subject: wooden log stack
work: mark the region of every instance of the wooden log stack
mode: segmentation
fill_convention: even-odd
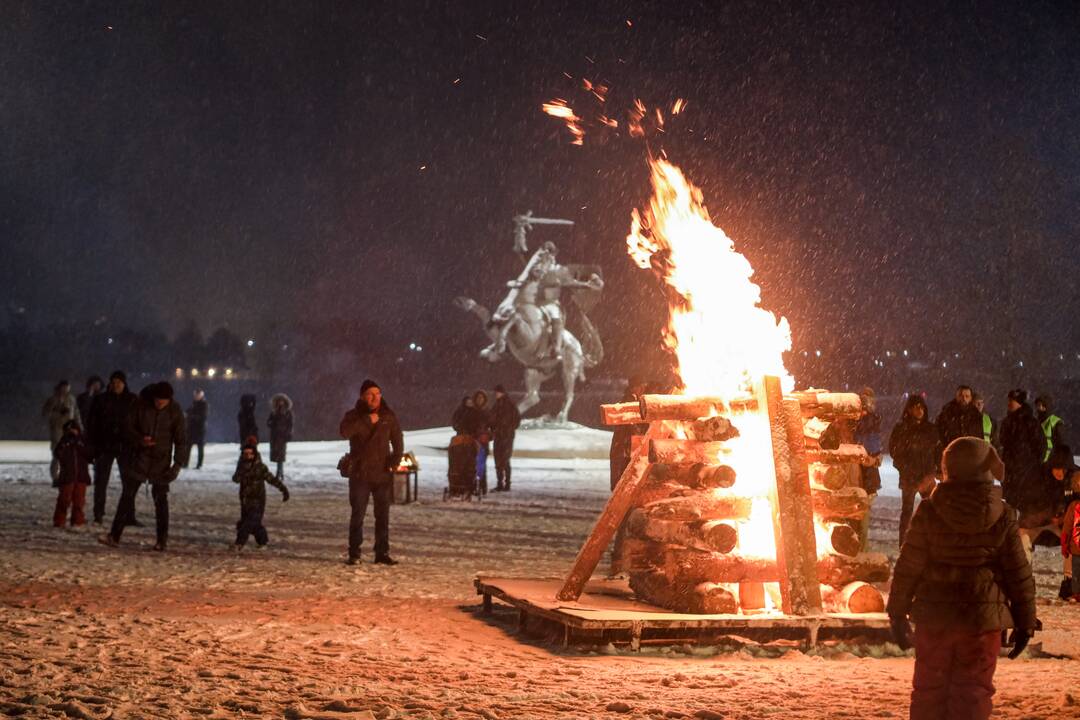
[[[562,600],[576,600],[620,523],[625,528],[621,564],[630,574],[630,586],[641,600],[679,613],[752,613],[768,611],[771,598],[779,596],[779,610],[791,614],[880,612],[885,600],[871,583],[887,581],[890,570],[886,556],[863,552],[857,527],[869,509],[870,499],[858,485],[859,465],[871,461],[861,446],[849,444],[824,450],[817,441],[828,424],[858,418],[861,408],[858,395],[814,390],[783,395],[777,378],[767,378],[748,395],[727,401],[713,397],[673,395],[644,395],[639,402],[601,406],[601,420],[608,425],[645,424],[650,430],[634,448],[634,456],[558,596]],[[769,498],[777,553],[775,558],[757,557],[740,551],[740,531],[754,509],[755,498],[744,490],[752,485],[724,461],[733,455],[732,444],[739,436],[740,413],[764,413],[769,421],[775,478]]]

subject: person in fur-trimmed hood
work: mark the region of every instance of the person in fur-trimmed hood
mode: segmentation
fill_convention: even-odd
[[[268,418],[267,423],[270,434],[270,461],[277,464],[276,473],[276,478],[284,480],[283,466],[286,458],[287,443],[291,441],[293,428],[292,400],[285,393],[277,393],[271,399],[271,413]]]
[[[895,642],[905,649],[911,645],[910,619],[914,624],[915,665],[910,718],[989,718],[992,709],[993,677],[1001,644],[1001,629],[1013,628],[1011,659],[1021,654],[1036,629],[1035,587],[1031,567],[1024,553],[1015,511],[1002,500],[1001,489],[992,481],[1003,474],[1002,462],[990,444],[980,438],[964,437],[953,441],[946,449],[942,461],[944,480],[916,510],[895,568],[887,609]]]
[[[268,534],[262,522],[265,510],[267,483],[281,491],[283,502],[288,502],[290,495],[288,489],[263,463],[255,445],[246,443],[242,448],[240,459],[232,480],[239,485],[239,494],[241,506],[241,516],[237,524],[237,533],[235,547],[238,552],[246,543],[250,535],[254,535],[258,547],[265,546],[269,540]]]

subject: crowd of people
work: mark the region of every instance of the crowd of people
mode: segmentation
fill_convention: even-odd
[[[115,463],[122,489],[109,530],[99,538],[106,546],[119,546],[125,527],[141,525],[134,510],[139,488],[148,483],[155,508],[156,542],[153,549],[164,552],[168,543],[170,485],[188,465],[192,449],[196,450],[196,469],[202,469],[210,408],[203,389],[196,389],[186,414],[175,399],[172,386],[164,381],[149,384],[137,395],[130,391],[124,371],[113,372],[107,385],[97,376],[88,378],[84,392],[73,398],[68,381],[59,382],[42,410],[48,424],[53,458],[49,470],[58,494],[53,519],[55,527],[86,525],[85,501],[87,488],[93,484],[92,523],[104,525],[108,488]],[[252,534],[261,547],[269,541],[262,523],[266,483],[280,489],[285,501],[289,496],[284,483],[284,460],[293,429],[292,401],[282,393],[272,396],[272,410],[267,420],[272,462],[277,463],[277,473],[270,473],[258,453],[259,427],[254,415],[256,400],[255,395],[243,395],[238,420],[241,452],[233,479],[239,486],[241,517],[237,523],[236,548],[241,549]]]
[[[481,389],[464,397],[452,416],[451,425],[457,434],[452,441],[452,446],[470,446],[475,449],[475,481],[478,492],[485,496],[488,490],[487,473],[488,458],[493,450],[496,479],[495,492],[509,492],[511,488],[511,458],[516,432],[521,422],[521,416],[517,406],[508,396],[502,384],[494,387],[494,403],[488,408],[488,394]]]

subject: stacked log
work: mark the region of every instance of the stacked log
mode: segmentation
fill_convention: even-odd
[[[870,498],[858,485],[860,465],[871,461],[864,448],[851,444],[823,450],[816,439],[829,423],[857,418],[862,408],[858,395],[814,390],[782,396],[777,379],[769,378],[752,394],[729,401],[707,396],[643,395],[639,402],[601,406],[602,421],[607,425],[646,424],[651,430],[633,450],[637,464],[627,470],[634,483],[632,492],[620,483],[618,503],[610,503],[599,525],[608,534],[613,523],[624,521],[623,565],[629,573],[630,585],[640,600],[681,613],[763,613],[771,600],[786,612],[809,615],[822,610],[847,613],[881,612],[883,596],[871,583],[887,581],[890,569],[885,555],[862,552],[857,526],[870,508]],[[739,527],[751,514],[753,499],[741,493],[739,479],[725,460],[732,456],[730,441],[738,437],[739,413],[760,412],[769,415],[777,491],[769,497],[778,550],[776,558],[750,557],[739,551]],[[559,598],[575,599],[605,536],[595,530],[588,553],[584,549]]]

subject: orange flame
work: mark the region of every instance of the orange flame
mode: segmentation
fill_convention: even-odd
[[[683,392],[732,398],[751,389],[751,383],[764,375],[780,376],[785,391],[794,390],[794,379],[784,367],[783,353],[791,349],[791,334],[787,321],[760,307],[760,289],[751,279],[754,272],[748,260],[734,249],[733,241],[711,221],[699,188],[689,183],[677,167],[664,159],[650,160],[654,194],[645,212],[634,211],[627,243],[629,254],[642,269],[652,267],[678,295],[678,301],[669,306],[669,322],[664,334],[665,345],[675,353]]]

